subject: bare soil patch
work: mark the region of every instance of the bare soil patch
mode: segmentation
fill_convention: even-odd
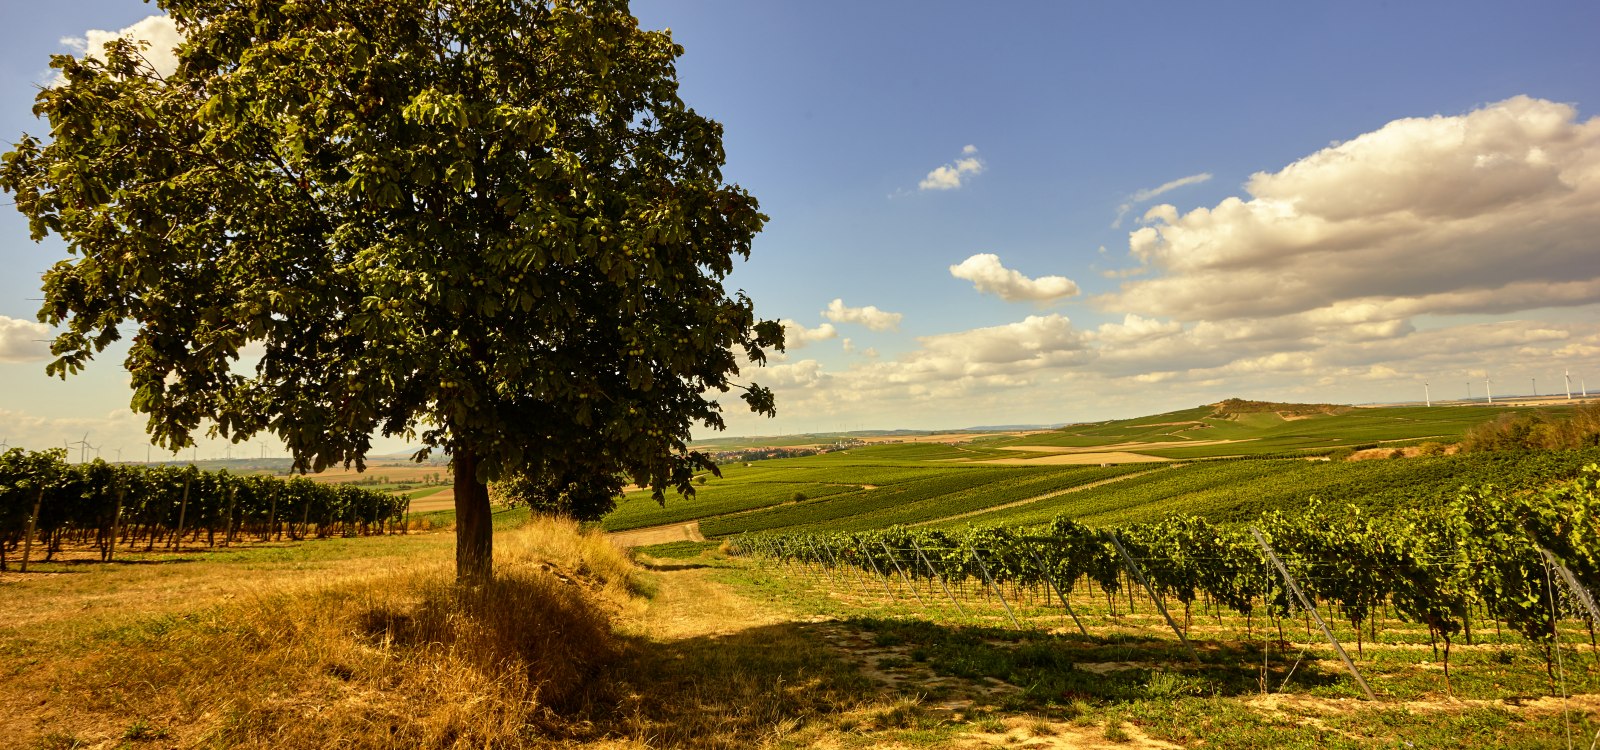
[[[432,475],[437,475],[445,479],[450,478],[450,470],[447,466],[420,464],[405,462],[368,464],[364,473],[353,469],[331,468],[319,473],[305,475],[313,481],[332,483],[343,483],[383,478],[390,482],[419,482]]]
[[[1100,453],[1121,450],[1147,450],[1177,447],[1193,447],[1234,443],[1246,441],[1233,439],[1218,439],[1216,440],[1187,440],[1152,442],[1127,442],[1097,446],[1080,447],[1064,446],[1033,446],[1027,445],[1003,446],[1003,450],[1026,452],[1059,454]]]
[[[683,541],[701,542],[706,541],[699,528],[699,521],[692,521],[685,523],[678,523],[609,533],[609,537],[613,543],[624,548],[628,548]]]
[[[443,510],[450,510],[455,509],[453,487],[446,487],[435,493],[411,502],[409,508],[411,513],[422,513]]]
[[[1178,749],[1182,746],[1152,738],[1142,732],[1136,725],[1125,723],[1121,725],[1124,738],[1116,740],[1105,739],[1103,726],[1081,726],[1071,723],[1031,721],[1023,717],[1006,720],[1007,731],[1000,733],[975,733],[970,735],[973,748],[1001,747],[1039,749],[1066,748],[1074,750],[1108,750],[1114,748],[1119,750]]]
[[[1010,437],[1018,437],[1036,434],[1049,434],[1054,431],[1012,431],[1008,432],[962,433],[946,433],[912,436],[883,436],[862,438],[861,442],[868,444],[901,443],[936,443],[953,444],[966,443],[981,438]]]
[[[1136,476],[1141,476],[1148,472],[1135,472],[1034,497],[1014,502],[1008,503],[937,519],[911,524],[913,527],[964,519],[998,511],[1014,508],[1071,493],[1097,487]]]
[[[1063,453],[1028,459],[1015,458],[979,460],[965,462],[973,464],[1019,466],[1062,465],[1089,465],[1168,462],[1172,459],[1122,451],[1113,452],[1095,452]]]

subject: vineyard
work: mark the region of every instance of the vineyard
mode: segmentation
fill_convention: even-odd
[[[1353,504],[1377,513],[1408,507],[1438,507],[1448,502],[1463,486],[1494,485],[1506,491],[1527,491],[1577,476],[1585,465],[1600,462],[1600,448],[1574,451],[1525,451],[1346,462],[1317,462],[1294,459],[1266,459],[1214,460],[1161,468],[1111,484],[945,524],[951,527],[964,524],[1022,526],[1046,524],[1062,513],[1093,526],[1154,522],[1177,510],[1215,522],[1244,522],[1271,510],[1298,507],[1314,497],[1338,504]]]
[[[1445,406],[1427,407],[1341,408],[1319,411],[1292,404],[1259,404],[1256,411],[1239,411],[1224,403],[1135,419],[1071,426],[1049,434],[1033,435],[1002,441],[998,445],[1088,448],[1132,444],[1128,449],[1149,455],[1177,459],[1297,452],[1315,454],[1372,443],[1437,439],[1454,442],[1470,428],[1509,413],[1533,411],[1516,407]],[[1148,448],[1138,447],[1138,442],[1155,444]],[[1196,445],[1173,445],[1187,442],[1200,443]]]
[[[184,544],[228,545],[238,541],[378,534],[401,531],[410,499],[346,485],[317,483],[305,478],[282,480],[273,477],[200,471],[192,467],[115,465],[100,461],[69,465],[62,450],[31,452],[15,447],[0,455],[0,571],[17,559],[25,572],[29,561],[40,554],[49,562],[69,544],[97,551],[101,560],[113,560],[118,548],[147,551],[180,547]]]
[[[714,537],[763,532],[822,532],[865,531],[899,525],[957,529],[972,525],[1040,526],[1063,514],[1091,526],[1150,523],[1177,511],[1216,523],[1244,522],[1270,510],[1299,507],[1314,497],[1337,505],[1352,504],[1376,513],[1411,507],[1442,507],[1464,486],[1492,484],[1508,492],[1527,491],[1577,476],[1584,465],[1600,462],[1600,449],[1492,452],[1363,461],[1308,461],[1303,459],[1243,457],[1237,459],[1096,466],[991,466],[948,459],[959,446],[890,444],[813,457],[770,460],[722,467],[722,477],[705,476],[693,498],[675,498],[660,506],[644,491],[631,492],[602,523],[608,532],[698,520],[702,533]]]
[[[1464,491],[1442,508],[1415,508],[1381,516],[1314,503],[1299,513],[1262,513],[1247,527],[1225,527],[1187,515],[1121,528],[1092,528],[1062,516],[1033,534],[1012,528],[985,528],[954,532],[898,528],[867,532],[740,536],[735,550],[846,589],[858,586],[863,594],[948,599],[961,612],[957,591],[982,591],[989,606],[998,602],[1013,625],[1020,625],[1014,602],[1058,604],[1085,637],[1084,614],[1099,607],[1114,621],[1124,598],[1130,612],[1136,595],[1148,598],[1195,661],[1196,619],[1243,619],[1245,633],[1258,637],[1273,630],[1281,644],[1296,615],[1304,618],[1309,641],[1330,643],[1343,656],[1342,643],[1353,643],[1355,660],[1363,659],[1371,645],[1428,644],[1441,656],[1443,689],[1452,692],[1452,648],[1463,644],[1520,642],[1540,655],[1552,687],[1569,679],[1586,679],[1595,658],[1574,678],[1561,659],[1577,639],[1595,649],[1595,626],[1600,617],[1590,593],[1600,587],[1600,465],[1589,465],[1579,477],[1535,493],[1511,493],[1491,487]],[[1350,664],[1356,685],[1371,696],[1354,662]],[[1325,626],[1325,637],[1314,635],[1313,620]]]

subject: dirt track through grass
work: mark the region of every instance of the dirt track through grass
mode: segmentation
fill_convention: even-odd
[[[1145,471],[1121,475],[1103,480],[1073,487],[1010,503],[980,509],[951,516],[914,523],[908,525],[914,527],[958,521],[986,514],[1024,506],[1075,492],[1094,488],[1115,482],[1144,475],[1151,472]]]
[[[624,548],[630,548],[684,541],[702,542],[706,540],[699,529],[699,520],[683,523],[676,523],[617,532],[611,532],[608,536],[617,545]]]

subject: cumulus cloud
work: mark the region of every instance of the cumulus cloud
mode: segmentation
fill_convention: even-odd
[[[798,349],[813,343],[835,338],[837,334],[836,328],[832,324],[824,323],[814,328],[807,329],[803,324],[791,319],[783,319],[779,321],[785,331],[785,349]]]
[[[17,363],[43,361],[50,358],[50,342],[51,334],[49,327],[40,323],[0,316],[0,363]]]
[[[1175,321],[1162,321],[1142,317],[1136,314],[1128,313],[1121,324],[1113,323],[1102,324],[1093,335],[1099,342],[1121,344],[1174,335],[1182,331],[1182,324]]]
[[[919,189],[924,191],[933,190],[953,190],[961,187],[965,178],[981,173],[985,165],[977,155],[977,148],[971,144],[964,146],[959,157],[944,165],[938,167],[931,171],[919,183]]]
[[[1125,202],[1118,206],[1116,219],[1111,226],[1118,229],[1126,216],[1136,205],[1144,203],[1171,191],[1187,186],[1207,182],[1214,176],[1210,173],[1201,173],[1183,177],[1169,181],[1155,188],[1146,188],[1138,190],[1127,198]]]
[[[1081,353],[1087,349],[1086,339],[1064,315],[1053,314],[1046,316],[1030,316],[1015,323],[919,338],[924,349],[913,360],[938,362],[945,371],[961,370],[969,373],[975,368],[1031,369],[1048,365],[1082,361]]]
[[[990,253],[972,255],[961,263],[949,267],[950,273],[956,278],[972,281],[979,292],[994,294],[1009,302],[1024,301],[1045,302],[1079,294],[1078,284],[1063,276],[1044,276],[1032,280],[1015,270],[1005,268],[997,255]]]
[[[105,44],[119,38],[148,41],[150,46],[143,52],[146,58],[160,75],[167,76],[176,70],[178,61],[175,49],[183,40],[172,18],[166,15],[151,15],[121,30],[111,31],[90,29],[81,37],[64,37],[59,42],[86,58],[102,59]]]
[[[1388,307],[1390,316],[1462,313],[1504,313],[1555,305],[1579,305],[1600,301],[1600,265],[1594,262],[1600,232],[1600,119],[1581,120],[1571,105],[1519,96],[1460,115],[1402,119],[1304,158],[1276,172],[1254,174],[1247,185],[1249,199],[1236,197],[1180,215],[1172,206],[1157,206],[1145,214],[1150,223],[1129,234],[1130,254],[1157,272],[1153,278],[1130,282],[1100,301],[1107,309],[1165,316],[1187,321],[1270,317],[1355,306]]]
[[[835,298],[821,314],[829,320],[836,323],[853,323],[863,325],[871,330],[880,331],[897,329],[903,317],[902,313],[891,313],[870,305],[863,307],[847,307],[840,298]]]

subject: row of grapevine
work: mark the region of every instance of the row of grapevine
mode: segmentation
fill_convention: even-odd
[[[1331,508],[1314,501],[1299,513],[1267,512],[1246,527],[1218,525],[1201,518],[1177,515],[1155,522],[1114,529],[1089,527],[1064,516],[1036,531],[997,527],[952,531],[896,528],[860,533],[754,535],[737,538],[736,549],[785,561],[851,566],[947,584],[971,581],[1071,591],[1087,580],[1105,592],[1109,608],[1128,580],[1129,562],[1117,548],[1119,543],[1160,598],[1181,603],[1185,622],[1197,600],[1247,616],[1262,612],[1279,622],[1296,609],[1284,581],[1273,569],[1251,529],[1259,529],[1316,608],[1348,623],[1359,641],[1364,630],[1375,638],[1379,609],[1394,611],[1406,620],[1424,625],[1444,646],[1445,675],[1448,684],[1450,646],[1463,636],[1471,642],[1473,623],[1511,630],[1544,650],[1547,662],[1562,617],[1589,615],[1558,577],[1552,578],[1541,547],[1568,569],[1582,591],[1600,589],[1600,465],[1590,465],[1576,478],[1533,493],[1510,493],[1489,487],[1463,491],[1443,507],[1411,508],[1376,517],[1355,507]]]
[[[118,546],[147,550],[177,547],[185,543],[228,544],[240,539],[301,538],[396,532],[408,508],[409,499],[347,485],[318,483],[299,476],[286,481],[274,477],[201,471],[192,466],[141,466],[95,462],[69,465],[62,449],[34,452],[14,448],[0,454],[0,571],[39,544],[47,561],[68,543],[94,547],[104,561],[113,557]]]
[[[1188,512],[1215,522],[1246,522],[1271,509],[1301,505],[1308,497],[1340,498],[1374,512],[1386,512],[1403,507],[1441,507],[1463,486],[1494,485],[1508,491],[1534,490],[1551,482],[1576,477],[1585,465],[1600,462],[1600,447],[1566,451],[1524,451],[1345,462],[1258,459],[1196,462],[982,517],[980,522],[997,525],[1043,525],[1062,513],[1094,525],[1128,525],[1161,519],[1177,504]]]

